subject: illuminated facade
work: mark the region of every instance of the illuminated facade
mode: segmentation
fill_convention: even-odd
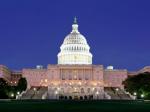
[[[77,96],[82,97],[86,96],[90,97],[91,96],[95,99],[103,99],[106,97],[108,97],[106,92],[104,91],[104,87],[116,87],[123,88],[122,83],[122,81],[126,79],[127,77],[127,70],[114,70],[112,66],[110,66],[106,69],[104,69],[103,65],[93,65],[92,62],[92,55],[90,52],[90,47],[87,42],[85,37],[78,31],[78,25],[76,19],[75,19],[73,24],[72,26],[72,30],[70,34],[66,36],[60,48],[60,51],[57,56],[58,58],[58,64],[56,65],[48,65],[47,69],[42,69],[42,67],[38,67],[38,69],[23,69],[23,76],[27,78],[29,86],[29,88],[32,86],[48,86],[48,93],[49,99],[57,99],[59,95],[60,96],[73,97]]]
[[[48,98],[51,99],[57,99],[61,97],[59,96],[73,97],[71,98],[79,97],[84,98],[88,97],[92,97],[94,99],[109,99],[110,97],[106,91],[105,92],[105,88],[119,88],[123,89],[123,87],[122,82],[129,76],[134,75],[138,73],[148,71],[150,72],[150,67],[146,67],[143,69],[139,71],[135,72],[129,72],[125,69],[122,70],[118,69],[114,69],[113,66],[109,66],[105,69],[102,65],[93,65],[92,62],[92,55],[90,52],[90,47],[87,42],[85,37],[78,31],[78,25],[76,19],[75,19],[73,24],[72,26],[72,30],[70,34],[66,36],[60,48],[60,51],[57,56],[58,58],[58,64],[54,65],[48,65],[46,69],[41,66],[37,66],[37,68],[33,69],[27,69],[25,68],[20,71],[13,71],[9,70],[6,66],[0,65],[0,77],[3,78],[13,85],[16,85],[18,81],[21,77],[25,77],[27,79],[28,85],[28,90],[32,87],[41,87],[46,86],[48,89]]]

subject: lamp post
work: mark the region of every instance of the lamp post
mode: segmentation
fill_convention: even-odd
[[[11,93],[10,96],[12,98],[14,98],[14,93]]]
[[[20,95],[20,92],[18,90],[17,95]]]
[[[138,94],[135,92],[132,94],[135,96]]]
[[[141,98],[144,98],[146,96],[143,94],[141,94]]]
[[[58,91],[55,91],[56,98],[57,100],[58,92]]]
[[[36,94],[36,90],[38,89],[34,88],[33,87],[34,93],[35,94]]]
[[[119,89],[117,88],[114,90],[119,91]]]
[[[97,90],[96,94],[98,100],[98,98],[99,92]]]

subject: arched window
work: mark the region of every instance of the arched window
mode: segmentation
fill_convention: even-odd
[[[90,93],[90,88],[89,89],[88,87],[87,92]]]
[[[61,92],[64,93],[64,88],[61,88]]]
[[[95,88],[94,90],[95,94],[97,92],[97,88]]]
[[[81,93],[84,93],[84,89],[82,87],[81,89]]]

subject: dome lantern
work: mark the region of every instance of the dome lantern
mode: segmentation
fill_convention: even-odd
[[[77,18],[75,16],[74,21],[72,27],[72,32],[70,33],[79,33],[78,29]]]
[[[77,19],[78,18],[74,17],[74,24],[77,24]]]

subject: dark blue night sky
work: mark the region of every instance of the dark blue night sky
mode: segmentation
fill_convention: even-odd
[[[38,64],[42,65],[47,66],[47,64],[57,64],[57,54],[65,36],[71,31],[71,25],[72,25],[74,16],[78,17],[79,30],[86,38],[91,48],[91,52],[93,53],[93,64],[103,64],[105,67],[113,64],[114,68],[127,69],[132,71],[140,69],[145,66],[150,65],[150,4],[149,0],[1,0],[0,3],[0,63],[5,65],[12,69],[33,68]]]

